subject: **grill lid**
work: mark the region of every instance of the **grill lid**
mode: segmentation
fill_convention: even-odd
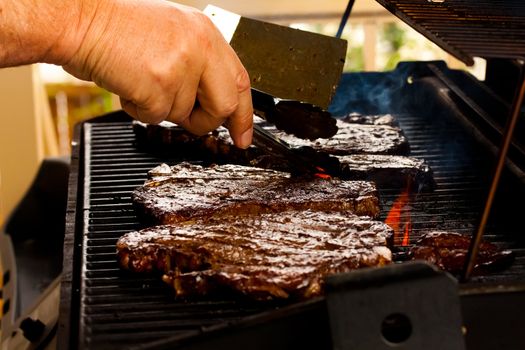
[[[474,64],[473,57],[523,59],[525,55],[525,3],[520,0],[481,0],[477,1],[461,0],[377,0],[381,5],[433,42],[468,65]]]

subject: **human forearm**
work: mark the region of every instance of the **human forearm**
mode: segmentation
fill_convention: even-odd
[[[249,77],[235,53],[209,19],[196,9],[160,0],[0,0],[0,67],[40,62],[52,63],[63,66],[67,71],[79,78],[92,81],[121,97],[123,108],[133,117],[146,122],[155,123],[165,120],[176,122],[195,134],[203,134],[226,122],[235,144],[246,148],[251,140],[252,112]]]
[[[48,0],[0,0],[0,67],[14,66],[39,62],[62,64],[79,48],[81,34],[87,30],[86,15],[95,11],[83,5],[81,1],[75,0],[66,1]],[[97,1],[88,1],[89,6],[96,6]],[[80,18],[85,19],[80,22]]]

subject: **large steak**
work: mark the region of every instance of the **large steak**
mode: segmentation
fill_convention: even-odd
[[[119,239],[117,247],[120,264],[123,268],[138,272],[160,271],[164,273],[163,280],[174,288],[177,296],[205,295],[223,290],[233,290],[256,299],[289,298],[305,298],[320,295],[323,289],[323,277],[329,274],[344,272],[363,267],[380,266],[391,262],[391,253],[387,246],[387,240],[392,234],[392,230],[381,222],[345,213],[332,213],[308,211],[289,211],[284,213],[252,216],[229,216],[188,223],[159,226],[128,233]]]
[[[272,170],[236,165],[219,165],[211,167],[204,167],[187,163],[181,163],[171,167],[164,164],[150,171],[148,180],[133,192],[132,198],[139,214],[147,221],[163,224],[173,223],[205,217],[229,215],[240,215],[266,213],[278,213],[290,210],[303,210],[336,211],[376,217],[380,211],[376,188],[373,183],[364,181],[342,181],[337,179],[303,178],[291,178],[289,174]]]

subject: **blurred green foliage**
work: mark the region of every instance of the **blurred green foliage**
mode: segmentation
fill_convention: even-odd
[[[398,63],[401,59],[401,55],[400,50],[406,43],[406,31],[400,27],[395,23],[386,23],[382,28],[379,35],[379,40],[385,44],[387,51],[387,58],[384,67],[379,67],[380,69],[385,70],[391,70],[395,68]]]

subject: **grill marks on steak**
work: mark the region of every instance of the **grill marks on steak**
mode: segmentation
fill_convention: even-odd
[[[149,178],[142,187],[137,188],[132,195],[132,199],[139,213],[148,221],[162,224],[166,224],[214,216],[276,213],[291,210],[341,211],[374,217],[379,214],[379,201],[374,183],[363,181],[354,181],[290,178],[289,174],[272,170],[234,165],[219,165],[211,167],[204,167],[187,163],[181,163],[172,167],[164,164],[150,171]]]
[[[322,294],[323,278],[329,274],[349,271],[360,267],[381,266],[391,261],[391,252],[386,246],[387,239],[392,235],[392,230],[381,222],[344,213],[304,211],[289,211],[282,213],[268,213],[255,216],[228,216],[185,224],[159,226],[129,233],[120,238],[117,244],[119,260],[122,267],[137,272],[161,271],[164,275],[163,280],[175,289],[177,296],[202,295],[211,293],[217,289],[233,290],[256,299],[291,298],[306,298]]]

